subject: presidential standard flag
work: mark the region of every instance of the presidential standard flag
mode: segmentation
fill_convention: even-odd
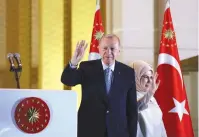
[[[89,60],[94,60],[99,59],[101,58],[99,54],[98,45],[99,47],[99,41],[103,35],[104,34],[104,30],[103,26],[102,21],[100,10],[100,2],[101,1],[97,0],[96,9],[94,20],[93,27],[91,42],[90,47],[89,56]]]

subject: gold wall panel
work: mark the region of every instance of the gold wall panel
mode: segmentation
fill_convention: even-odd
[[[39,57],[39,42],[40,44],[39,40],[40,40],[39,26],[40,22],[39,24],[40,19],[39,12],[39,1],[41,0],[32,0],[31,5],[31,29],[32,27],[31,32],[31,55],[32,57],[31,64],[32,62],[31,67],[32,65],[31,70],[31,88],[35,89],[39,88],[38,82],[39,72],[38,74],[39,59],[40,55]]]
[[[72,55],[71,50],[71,0],[64,0],[64,64],[67,64],[70,60]],[[71,89],[71,87],[65,86],[64,85],[64,89],[69,90]]]
[[[0,23],[0,88],[5,86],[3,86],[4,82],[4,75],[5,71],[9,71],[7,70],[6,69],[7,62],[6,55],[6,29],[5,27],[6,23],[5,18],[6,20],[6,0],[0,0],[0,18],[1,16]]]
[[[107,22],[106,17],[106,7],[107,3],[106,5],[106,0],[101,0],[100,3],[100,10],[102,18],[102,23],[104,28],[105,34],[106,32],[106,20]]]
[[[39,30],[39,39],[39,52],[40,50],[39,57],[39,78],[38,76],[39,84],[39,88],[46,89],[63,89],[63,85],[60,81],[60,77],[64,67],[63,63],[64,61],[64,0],[40,0],[39,3],[39,17],[40,15],[39,23],[40,21]]]
[[[21,75],[20,82],[21,88],[30,88],[31,86],[30,82],[31,76],[30,78],[31,72],[31,36],[31,0],[19,0],[19,34],[18,32],[19,39],[18,37],[19,43],[18,52],[20,53],[23,66],[22,74]]]
[[[6,24],[5,20],[6,18],[6,0],[0,0],[0,70],[1,70],[5,69],[7,60],[6,59],[6,32],[5,34],[6,30],[5,26]]]
[[[3,54],[5,55],[8,53],[20,53],[23,66],[23,70],[22,74],[20,78],[20,82],[21,88],[30,88],[30,76],[29,78],[30,70],[30,58],[31,60],[30,51],[30,46],[31,48],[30,41],[30,33],[31,29],[30,28],[31,24],[30,19],[30,15],[31,9],[30,0],[14,0],[16,1],[10,0],[6,0],[4,5],[5,11],[5,19],[4,17],[5,25],[5,39],[6,49]],[[6,59],[6,64],[5,69],[1,70],[2,80],[1,78],[2,84],[2,88],[16,88],[16,82],[14,77],[14,73],[9,72],[9,64],[7,60]]]

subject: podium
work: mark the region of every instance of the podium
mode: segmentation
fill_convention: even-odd
[[[67,90],[50,90],[28,89],[0,89],[0,137],[77,137],[77,97],[75,92]]]

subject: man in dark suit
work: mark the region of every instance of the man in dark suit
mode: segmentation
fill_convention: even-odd
[[[77,66],[84,54],[87,45],[84,40],[78,43],[76,48],[75,53],[70,62],[66,67],[63,72],[61,78],[62,83],[69,86],[74,86],[78,84],[82,84],[82,98],[80,107],[78,113],[78,137],[136,137],[137,127],[137,107],[136,92],[134,70],[126,65],[122,64],[114,59],[119,55],[120,51],[120,42],[119,38],[115,35],[110,34],[102,37],[100,41],[99,48],[99,52],[102,58],[103,59],[90,61],[81,62],[79,67],[77,70]]]

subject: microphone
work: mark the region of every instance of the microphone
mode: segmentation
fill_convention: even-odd
[[[14,66],[13,55],[12,53],[8,53],[7,56],[8,59],[10,63],[12,69],[13,67],[14,69],[15,64]]]
[[[21,69],[22,66],[20,58],[20,54],[18,53],[14,53],[14,57],[16,60],[19,68],[20,67]]]

